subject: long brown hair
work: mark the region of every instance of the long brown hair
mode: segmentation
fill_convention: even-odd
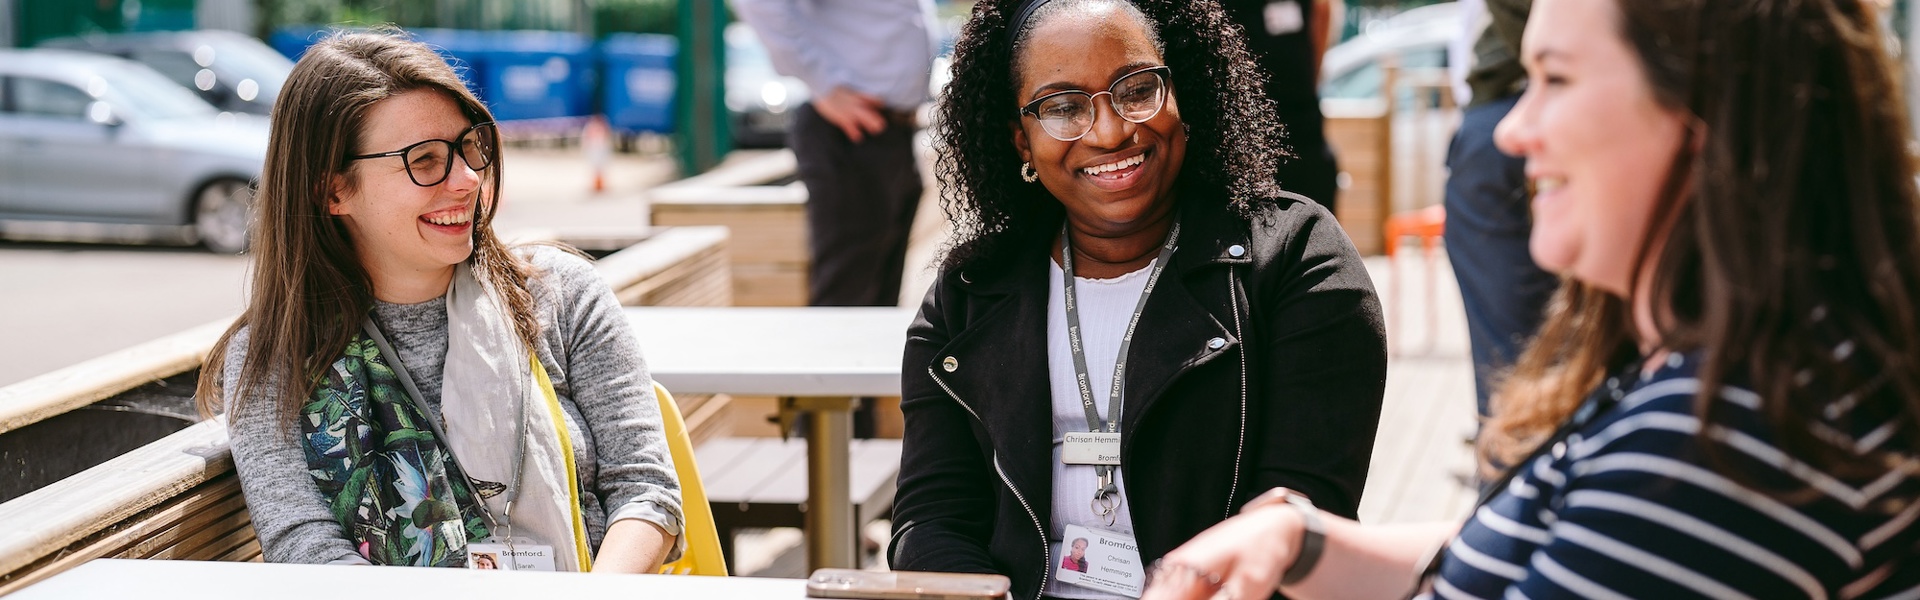
[[[309,48],[293,69],[279,96],[271,116],[271,135],[251,230],[252,280],[249,302],[237,322],[220,338],[203,364],[197,391],[197,405],[207,416],[233,407],[222,406],[222,372],[229,342],[241,328],[249,328],[245,358],[233,397],[242,405],[279,401],[293,415],[320,376],[354,338],[373,303],[373,287],[343,223],[328,211],[334,177],[356,185],[346,157],[356,152],[372,106],[385,99],[416,90],[432,90],[453,99],[472,122],[493,121],[490,112],[437,53],[394,29],[364,33],[337,32]],[[540,333],[527,286],[530,268],[506,249],[490,228],[503,171],[496,146],[482,185],[473,228],[474,253],[469,260],[478,277],[495,283],[523,341],[531,345]],[[255,397],[263,390],[274,390],[276,398]]]
[[[1726,424],[1725,406],[1713,400],[1724,383],[1736,382],[1759,393],[1762,413],[1783,449],[1814,468],[1846,477],[1883,474],[1916,449],[1893,444],[1865,454],[1841,445],[1822,428],[1823,410],[1836,403],[1857,402],[1853,413],[1893,418],[1901,444],[1912,445],[1920,428],[1920,328],[1915,311],[1920,298],[1920,222],[1904,100],[1873,9],[1858,0],[1617,0],[1620,34],[1633,50],[1658,103],[1698,120],[1676,155],[1653,226],[1640,254],[1651,275],[1650,295],[1661,349],[1702,355],[1695,411],[1705,424]],[[1552,301],[1546,323],[1498,393],[1481,451],[1487,462],[1515,462],[1540,443],[1610,370],[1637,356],[1628,302],[1571,279]]]

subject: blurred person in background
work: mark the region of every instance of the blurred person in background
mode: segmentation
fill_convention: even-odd
[[[1481,437],[1482,456],[1515,466],[1463,523],[1365,525],[1303,506],[1289,490],[1278,490],[1164,558],[1146,599],[1255,598],[1279,589],[1292,598],[1404,598],[1420,579],[1443,598],[1912,598],[1920,589],[1920,318],[1920,208],[1905,105],[1871,5],[1854,0],[1536,0],[1521,49],[1529,87],[1495,134],[1501,150],[1523,157],[1536,190],[1530,251],[1539,264],[1567,277],[1539,334],[1495,397],[1495,417]]]
[[[898,306],[911,229],[925,188],[913,149],[917,109],[927,101],[936,41],[931,0],[731,0],[735,13],[759,35],[778,74],[799,78],[814,95],[795,110],[787,141],[797,160],[798,177],[807,189],[806,215],[809,247],[808,301],[811,306]],[[870,437],[876,430],[873,402],[861,402],[854,415],[854,436]]]
[[[1488,399],[1499,376],[1512,365],[1540,324],[1549,297],[1559,285],[1559,278],[1537,266],[1527,249],[1532,223],[1523,159],[1503,153],[1494,143],[1494,128],[1513,107],[1528,84],[1519,59],[1520,38],[1533,0],[1468,0],[1462,19],[1471,25],[1463,34],[1473,39],[1466,78],[1471,95],[1448,153],[1444,203],[1447,216],[1444,241],[1460,290],[1465,310],[1475,377],[1478,413],[1482,422],[1491,417]]]
[[[898,306],[908,235],[924,188],[912,148],[916,111],[927,99],[935,42],[930,0],[731,0],[736,14],[757,32],[779,74],[800,78],[814,94],[810,101],[796,109],[788,141],[798,161],[798,175],[808,190],[807,215],[810,242],[809,303],[816,306]]]
[[[197,396],[203,412],[226,412],[234,460],[266,561],[476,568],[475,553],[514,557],[506,569],[651,573],[683,552],[680,494],[653,388],[633,332],[608,286],[585,259],[555,246],[506,247],[491,229],[503,173],[492,116],[435,50],[395,32],[336,33],[305,51],[275,104],[251,250],[254,276],[246,309],[203,364]]]
[[[1278,167],[1278,181],[1284,189],[1309,197],[1336,214],[1338,168],[1333,149],[1327,144],[1318,92],[1319,65],[1336,35],[1333,15],[1344,9],[1342,0],[1226,0],[1222,2],[1230,18],[1244,30],[1248,50],[1267,73],[1263,89],[1285,125],[1285,145],[1289,151]]]

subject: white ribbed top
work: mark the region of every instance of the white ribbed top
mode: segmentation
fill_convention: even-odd
[[[1090,429],[1079,394],[1067,330],[1061,267],[1049,257],[1048,349],[1053,421],[1053,495],[1050,537],[1053,549],[1045,595],[1073,599],[1124,600],[1121,596],[1062,583],[1052,576],[1065,553],[1062,537],[1067,524],[1133,535],[1129,502],[1122,501],[1115,525],[1109,526],[1092,512],[1091,501],[1099,483],[1094,465],[1066,465],[1061,462],[1062,435],[1068,431],[1086,431]],[[1111,279],[1076,278],[1082,337],[1095,403],[1103,419],[1109,419],[1109,396],[1119,345],[1152,268],[1151,263],[1145,268]],[[1126,484],[1116,470],[1116,481],[1124,500]]]

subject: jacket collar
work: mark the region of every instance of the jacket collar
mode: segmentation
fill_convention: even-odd
[[[1048,294],[1046,251],[1028,248],[1014,259],[989,267],[969,267],[956,274],[960,292],[970,297],[965,328],[925,366],[984,424],[1008,478],[1039,511],[1050,502],[1052,419],[1047,338]],[[1195,296],[1200,287],[1221,286],[1205,296],[1216,297],[1229,286],[1227,277],[1207,277],[1219,267],[1251,263],[1248,228],[1239,218],[1224,208],[1217,210],[1187,210],[1181,217],[1183,234],[1172,263],[1147,304],[1132,344],[1122,415],[1123,435],[1147,420],[1170,384],[1184,371],[1206,363],[1241,344],[1230,319],[1224,323]]]
[[[1212,265],[1251,263],[1250,229],[1240,217],[1224,206],[1220,207],[1183,207],[1180,220],[1183,231],[1179,247],[1169,271],[1178,270],[1184,275],[1197,268]],[[1033,249],[1011,253],[1021,258],[1012,261],[1001,260],[992,265],[973,266],[961,269],[957,274],[962,289],[978,297],[990,297],[1016,293],[1031,286],[1027,277],[1035,275],[1046,277],[1044,269],[1030,268],[1041,263],[1024,259],[1033,257]],[[1050,235],[1040,253],[1052,251],[1050,245],[1057,242]]]

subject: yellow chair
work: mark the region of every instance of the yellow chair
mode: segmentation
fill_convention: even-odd
[[[699,474],[690,437],[678,406],[668,391],[656,382],[654,388],[664,423],[664,431],[681,488],[686,549],[681,559],[664,565],[662,573],[719,576],[727,576],[727,569],[722,552],[718,533]]]

